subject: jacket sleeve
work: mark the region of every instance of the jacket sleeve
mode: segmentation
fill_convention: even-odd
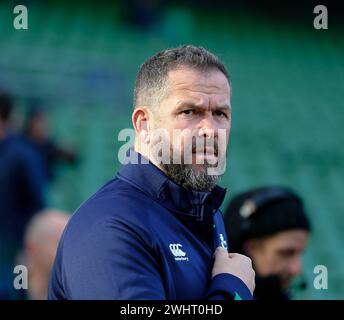
[[[217,275],[212,279],[208,293],[208,300],[253,300],[253,297],[250,291],[243,281],[239,278],[231,274],[222,273]]]
[[[52,274],[49,290],[49,298],[53,299],[58,296],[53,292],[63,287],[65,299],[78,299],[131,300],[150,299],[161,300],[165,299],[165,292],[159,270],[158,260],[147,243],[147,239],[142,239],[138,232],[123,222],[109,218],[105,221],[94,224],[87,234],[78,236],[76,232],[66,232],[61,245],[60,260],[55,262],[54,271],[60,275],[58,280]],[[69,229],[74,229],[72,224]]]

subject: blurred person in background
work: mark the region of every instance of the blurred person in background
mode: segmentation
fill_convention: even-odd
[[[148,31],[158,27],[160,22],[164,3],[160,0],[130,0],[126,1],[122,7],[122,13],[123,21],[133,26],[140,28],[140,30],[144,30]]]
[[[54,171],[56,163],[60,161],[70,164],[75,164],[77,161],[76,153],[72,150],[61,146],[50,136],[50,132],[49,123],[46,114],[42,108],[36,106],[31,108],[25,121],[23,133],[28,142],[42,158],[47,179],[51,183],[54,178]]]
[[[61,236],[69,218],[69,214],[65,212],[55,209],[46,209],[33,216],[29,222],[25,232],[23,249],[18,256],[18,264],[25,265],[28,270],[28,290],[24,290],[22,291],[24,295],[22,298],[33,300],[47,300],[48,285],[49,277],[55,257],[58,244]]]
[[[13,287],[13,277],[14,259],[16,254],[21,247],[25,227],[28,221],[34,213],[42,209],[45,203],[45,176],[40,156],[33,150],[22,137],[13,130],[11,122],[11,116],[14,105],[12,97],[7,92],[0,92],[0,222],[0,298],[6,299],[12,298],[15,294]]]
[[[310,222],[305,212],[301,198],[291,190],[283,187],[270,187],[266,186],[250,190],[239,194],[232,199],[225,212],[225,220],[229,241],[229,246],[233,250],[251,257],[256,274],[256,288],[254,294],[256,300],[284,300],[291,299],[290,290],[292,280],[302,273],[302,255],[306,249],[311,229]],[[305,287],[306,283],[302,282],[299,286]]]

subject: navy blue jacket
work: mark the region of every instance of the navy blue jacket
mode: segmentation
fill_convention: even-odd
[[[217,186],[212,192],[189,192],[174,183],[162,171],[152,164],[135,164],[129,163],[122,167],[115,178],[109,182],[78,208],[71,218],[61,239],[49,284],[48,299],[181,299],[185,300],[200,299],[231,299],[235,298],[252,299],[249,290],[239,278],[229,274],[221,274],[211,279],[214,248],[219,245],[226,246],[226,235],[221,212],[218,210],[224,198],[225,190]]]
[[[42,209],[44,205],[44,198],[45,180],[43,168],[43,164],[40,157],[22,137],[14,134],[9,134],[4,140],[0,140],[0,214],[1,222],[0,226],[1,236],[7,234],[14,238],[18,237],[18,242],[22,241],[21,237],[26,224],[33,214]]]
[[[13,288],[13,269],[15,256],[22,247],[22,241],[26,225],[32,216],[44,207],[45,201],[45,180],[40,157],[23,138],[10,132],[5,138],[0,140],[0,298],[15,298],[19,292]]]

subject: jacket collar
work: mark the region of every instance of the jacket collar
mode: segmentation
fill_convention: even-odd
[[[147,195],[174,213],[181,214],[193,217],[197,220],[202,221],[212,221],[213,214],[218,210],[222,203],[227,190],[217,186],[210,192],[204,192],[188,191],[175,183],[160,169],[140,154],[130,149],[130,162],[121,167],[117,175],[118,178],[127,182],[139,189]]]

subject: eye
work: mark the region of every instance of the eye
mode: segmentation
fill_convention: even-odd
[[[281,257],[285,258],[289,258],[293,256],[294,256],[295,252],[295,250],[291,249],[286,249],[284,250],[280,250],[279,253]]]
[[[222,117],[226,117],[227,119],[227,114],[224,112],[220,111],[216,111],[213,113],[217,116]]]
[[[189,116],[194,114],[194,110],[190,109],[184,109],[186,110],[182,110],[180,113],[184,115]]]

